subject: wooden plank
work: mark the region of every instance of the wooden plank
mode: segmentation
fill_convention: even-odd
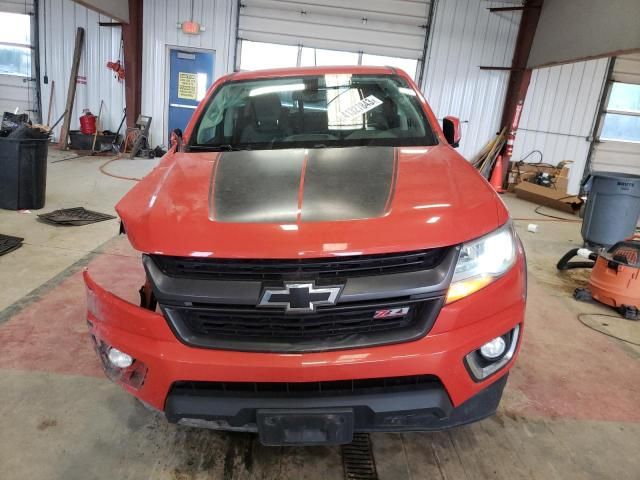
[[[76,93],[77,79],[82,51],[84,43],[84,36],[85,32],[83,28],[79,27],[78,26],[76,34],[73,61],[70,75],[68,91],[65,111],[66,111],[59,142],[59,147],[62,149],[67,149],[70,125]]]

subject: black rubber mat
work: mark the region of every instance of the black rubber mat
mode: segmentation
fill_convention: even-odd
[[[355,433],[351,443],[342,446],[342,455],[344,471],[344,480],[377,480],[378,478],[369,435],[365,433]]]
[[[117,218],[114,216],[110,215],[88,210],[82,207],[77,207],[75,208],[63,209],[44,214],[39,214],[38,217],[45,222],[61,225],[79,226]]]
[[[10,236],[6,235],[0,234],[0,256],[8,253],[21,247],[22,245],[23,238]]]

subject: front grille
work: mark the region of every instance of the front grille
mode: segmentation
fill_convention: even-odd
[[[201,278],[221,280],[286,280],[304,278],[325,279],[383,275],[433,269],[441,263],[449,248],[435,248],[432,249],[400,253],[369,255],[360,255],[324,258],[280,260],[275,259],[259,260],[225,259],[212,259],[153,255],[153,260],[166,275],[183,278]]]
[[[415,339],[425,335],[431,327],[442,304],[442,296],[423,299],[396,299],[390,302],[370,302],[323,307],[318,307],[317,312],[305,314],[286,314],[282,311],[240,306],[201,305],[185,306],[163,306],[164,312],[178,335],[186,343],[196,346],[253,351],[324,351],[359,346],[377,345]],[[382,310],[407,307],[409,312],[401,316],[385,318],[375,318],[376,312]]]
[[[292,260],[255,260],[188,258],[145,254],[143,262],[156,299],[176,337],[184,343],[194,347],[259,352],[303,353],[369,347],[417,340],[428,334],[441,308],[458,252],[458,246],[401,253]],[[334,305],[316,305],[316,311],[301,313],[286,310],[283,305],[269,307],[262,302],[267,287],[279,290],[288,284],[304,281],[319,287],[329,285],[343,287]],[[378,311],[391,308],[400,309],[401,315],[375,315]]]
[[[271,312],[266,310],[235,308],[201,308],[183,309],[184,319],[190,329],[200,334],[215,336],[275,338],[315,338],[356,333],[368,333],[406,327],[414,322],[423,312],[425,301],[411,306],[405,315],[383,319],[374,319],[375,312],[390,306],[381,304],[361,307],[320,309],[316,314],[288,315],[280,311]]]
[[[173,384],[171,391],[192,394],[208,394],[240,396],[244,394],[249,394],[253,397],[257,396],[276,396],[281,394],[292,395],[311,395],[316,396],[325,395],[370,394],[382,391],[386,393],[397,391],[407,391],[419,389],[442,387],[441,381],[437,377],[430,375],[413,375],[409,376],[374,378],[330,381],[302,382],[207,382],[181,381]]]

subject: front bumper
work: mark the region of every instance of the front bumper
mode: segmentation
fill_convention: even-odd
[[[167,399],[165,413],[169,422],[198,427],[238,431],[258,432],[265,429],[259,427],[259,417],[276,411],[294,415],[301,411],[347,411],[353,418],[353,432],[391,431],[421,431],[442,430],[480,420],[495,413],[508,377],[506,374],[457,407],[453,406],[447,393],[438,381],[420,388],[396,389],[358,394],[300,395],[291,392],[285,395],[244,395],[240,393],[221,392],[215,389],[207,390],[205,383],[203,388],[193,389],[189,385],[173,387]]]
[[[522,255],[515,267],[497,281],[471,296],[443,307],[433,328],[427,336],[415,341],[383,346],[314,353],[262,353],[194,348],[178,341],[162,315],[139,307],[119,298],[98,285],[85,270],[84,275],[88,296],[88,321],[91,334],[98,345],[104,344],[115,347],[136,359],[133,366],[144,365],[144,378],[134,384],[127,382],[125,378],[116,380],[124,388],[147,404],[168,414],[170,419],[179,420],[170,409],[173,404],[170,394],[173,385],[180,381],[203,382],[311,382],[422,375],[430,375],[439,378],[452,411],[443,410],[447,419],[425,424],[424,428],[441,428],[478,419],[491,413],[496,407],[491,403],[483,410],[465,415],[458,408],[485,391],[501,392],[506,373],[511,367],[518,353],[496,374],[483,381],[475,382],[465,368],[464,357],[484,343],[522,324],[525,306],[525,263]],[[379,423],[373,421],[369,426],[374,430]],[[486,389],[495,383],[492,391]]]

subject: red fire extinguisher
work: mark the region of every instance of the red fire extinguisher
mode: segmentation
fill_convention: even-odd
[[[81,133],[88,135],[93,135],[96,131],[96,116],[91,113],[88,109],[84,109],[84,114],[80,118],[80,127]]]
[[[107,68],[115,72],[116,76],[119,82],[125,79],[125,71],[123,66],[122,65],[120,60],[116,60],[118,61],[112,62],[111,61],[107,63]]]

